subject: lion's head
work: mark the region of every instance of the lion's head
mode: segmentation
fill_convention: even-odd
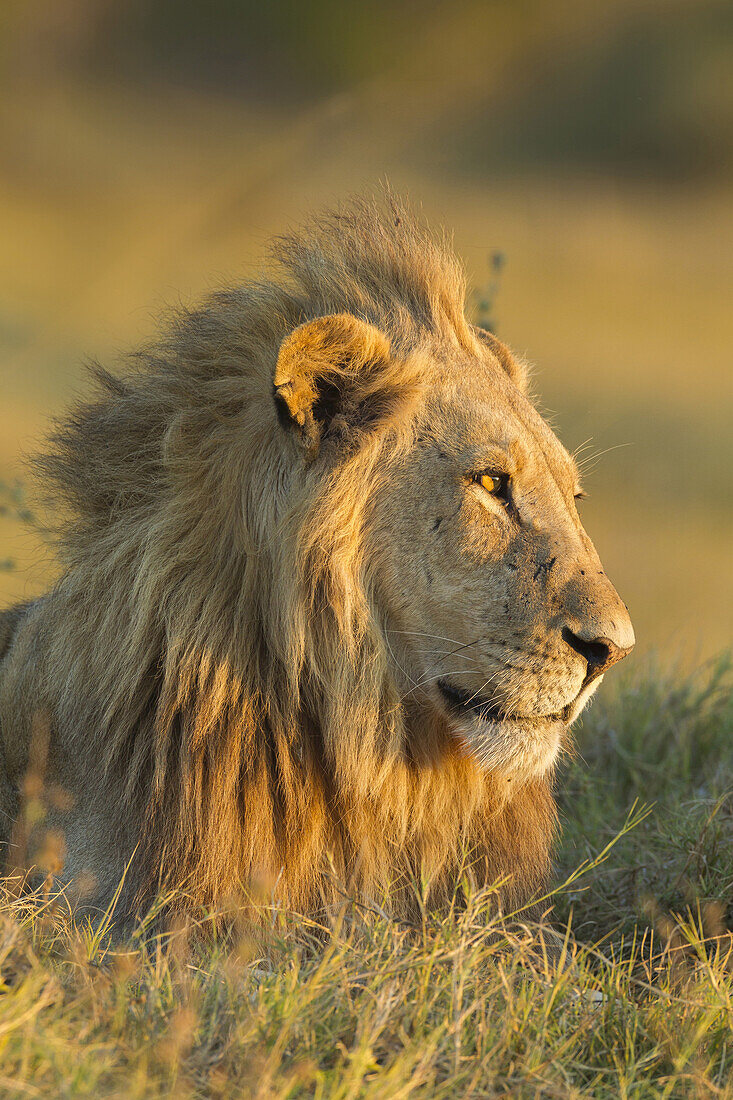
[[[326,500],[332,483],[342,480],[341,493],[359,502],[359,530],[351,535],[358,550],[358,577],[367,595],[403,705],[444,724],[483,768],[515,781],[543,774],[554,764],[566,730],[596,689],[605,671],[634,647],[634,636],[627,610],[605,574],[575,506],[581,494],[577,465],[527,398],[525,369],[495,337],[465,324],[427,328],[407,342],[398,328],[372,324],[343,312],[304,323],[282,342],[274,378],[281,425],[294,442],[287,459],[291,478],[321,480]]]
[[[311,906],[333,899],[332,870],[363,894],[399,894],[398,885],[427,867],[438,895],[450,898],[467,849],[485,881],[513,875],[510,891],[519,899],[544,879],[555,818],[548,777],[566,731],[608,668],[634,645],[631,623],[578,519],[576,466],[527,398],[524,371],[502,344],[466,321],[462,270],[447,248],[392,199],[383,206],[356,202],[275,246],[285,276],[215,295],[200,311],[181,316],[171,335],[122,380],[100,372],[103,394],[60,428],[41,469],[66,504],[69,521],[59,538],[66,574],[35,619],[43,638],[44,696],[67,754],[100,780],[59,779],[74,789],[79,852],[92,843],[81,816],[94,788],[106,792],[94,812],[138,848],[148,884],[165,872],[185,882],[194,899],[215,902],[255,873],[266,874],[289,904]],[[12,690],[34,697],[33,671]]]

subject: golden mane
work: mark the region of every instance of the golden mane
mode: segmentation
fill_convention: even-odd
[[[396,689],[387,642],[380,626],[363,523],[371,486],[378,481],[384,437],[364,441],[323,484],[308,474],[295,486],[272,412],[274,367],[282,340],[302,322],[332,313],[351,312],[387,333],[396,352],[385,386],[412,393],[422,382],[398,352],[428,339],[471,347],[474,339],[464,313],[464,277],[456,258],[404,206],[389,198],[384,205],[360,200],[314,222],[304,234],[280,239],[273,250],[279,276],[215,294],[202,309],[178,316],[166,341],[139,354],[123,379],[96,368],[98,396],[57,427],[50,448],[36,464],[62,517],[57,546],[66,571],[56,590],[54,617],[66,627],[52,632],[51,666],[70,703],[80,684],[97,701],[76,734],[97,744],[111,789],[125,790],[126,812],[140,822],[140,883],[152,892],[159,875],[185,887],[198,904],[217,904],[255,880],[277,884],[277,900],[294,908],[317,909],[338,899],[337,882],[402,912],[409,904],[409,881],[429,878],[435,901],[450,897],[467,851],[482,882],[514,874],[503,896],[521,901],[544,879],[555,809],[545,780],[526,785],[517,797],[460,753],[441,730],[420,728]],[[410,441],[411,421],[407,408],[388,433],[391,454]]]

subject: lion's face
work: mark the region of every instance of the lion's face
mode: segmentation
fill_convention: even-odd
[[[419,417],[415,444],[375,504],[373,513],[380,588],[392,647],[405,693],[417,703],[438,710],[455,734],[486,767],[514,778],[544,772],[555,760],[566,726],[575,719],[598,685],[604,671],[634,646],[634,634],[627,610],[607,577],[579,518],[576,504],[579,488],[576,465],[548,426],[492,354],[485,350],[479,358],[453,353],[437,360],[429,398]]]
[[[419,368],[403,374],[421,377],[420,399],[406,403],[385,337],[356,319],[340,316],[303,325],[282,354],[276,378],[280,399],[295,422],[309,463],[329,439],[332,457],[352,426],[355,438],[388,419],[391,406],[402,404],[412,423],[411,443],[390,452],[388,438],[381,457],[381,475],[372,486],[363,531],[365,566],[403,700],[438,717],[483,766],[511,780],[543,774],[555,761],[566,727],[577,717],[607,669],[634,646],[634,632],[626,609],[606,575],[577,513],[578,475],[574,462],[523,393],[519,368],[499,341],[476,339],[474,348],[421,348]]]

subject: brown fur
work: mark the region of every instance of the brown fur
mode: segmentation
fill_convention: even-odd
[[[275,246],[285,277],[217,294],[202,310],[179,317],[167,342],[137,356],[137,369],[121,379],[97,370],[98,396],[60,425],[39,468],[65,518],[57,541],[65,575],[20,627],[0,673],[0,722],[11,784],[20,785],[34,712],[45,707],[53,722],[49,768],[75,801],[59,820],[67,835],[67,876],[93,872],[104,904],[124,863],[131,856],[129,905],[164,882],[184,887],[194,905],[215,905],[256,881],[271,887],[279,904],[312,911],[337,902],[339,886],[405,914],[413,902],[409,882],[429,879],[434,903],[450,899],[466,856],[479,883],[506,878],[502,896],[508,906],[523,901],[546,880],[555,819],[549,773],[513,785],[467,756],[444,722],[403,694],[383,627],[366,534],[371,499],[389,467],[414,444],[415,410],[428,383],[414,350],[432,343],[474,357],[481,349],[464,315],[464,280],[456,259],[400,206],[355,203]],[[333,449],[329,467],[299,460],[298,443],[279,422],[272,384],[279,350],[299,325],[326,315],[347,313],[382,332],[379,410],[371,424],[344,414],[339,430],[317,442]]]

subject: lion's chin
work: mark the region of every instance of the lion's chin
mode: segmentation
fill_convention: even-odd
[[[450,731],[464,752],[475,760],[483,770],[499,775],[509,782],[519,783],[541,777],[552,770],[563,745],[568,727],[576,720],[600,684],[603,676],[597,676],[583,687],[577,696],[558,713],[544,716],[520,716],[503,714],[497,705],[444,680],[437,681],[437,687]]]
[[[553,768],[564,741],[568,726],[575,720],[598,685],[598,681],[588,684],[575,699],[558,713],[544,716],[522,716],[503,714],[498,705],[458,687],[445,680],[439,680],[437,686],[445,716],[452,734],[465,753],[475,759],[482,769],[516,783],[543,776]]]
[[[451,731],[465,753],[475,759],[482,770],[498,775],[508,781],[519,783],[542,777],[552,770],[561,749],[567,726],[560,718],[534,719],[486,719],[478,717],[463,720],[449,719]]]

